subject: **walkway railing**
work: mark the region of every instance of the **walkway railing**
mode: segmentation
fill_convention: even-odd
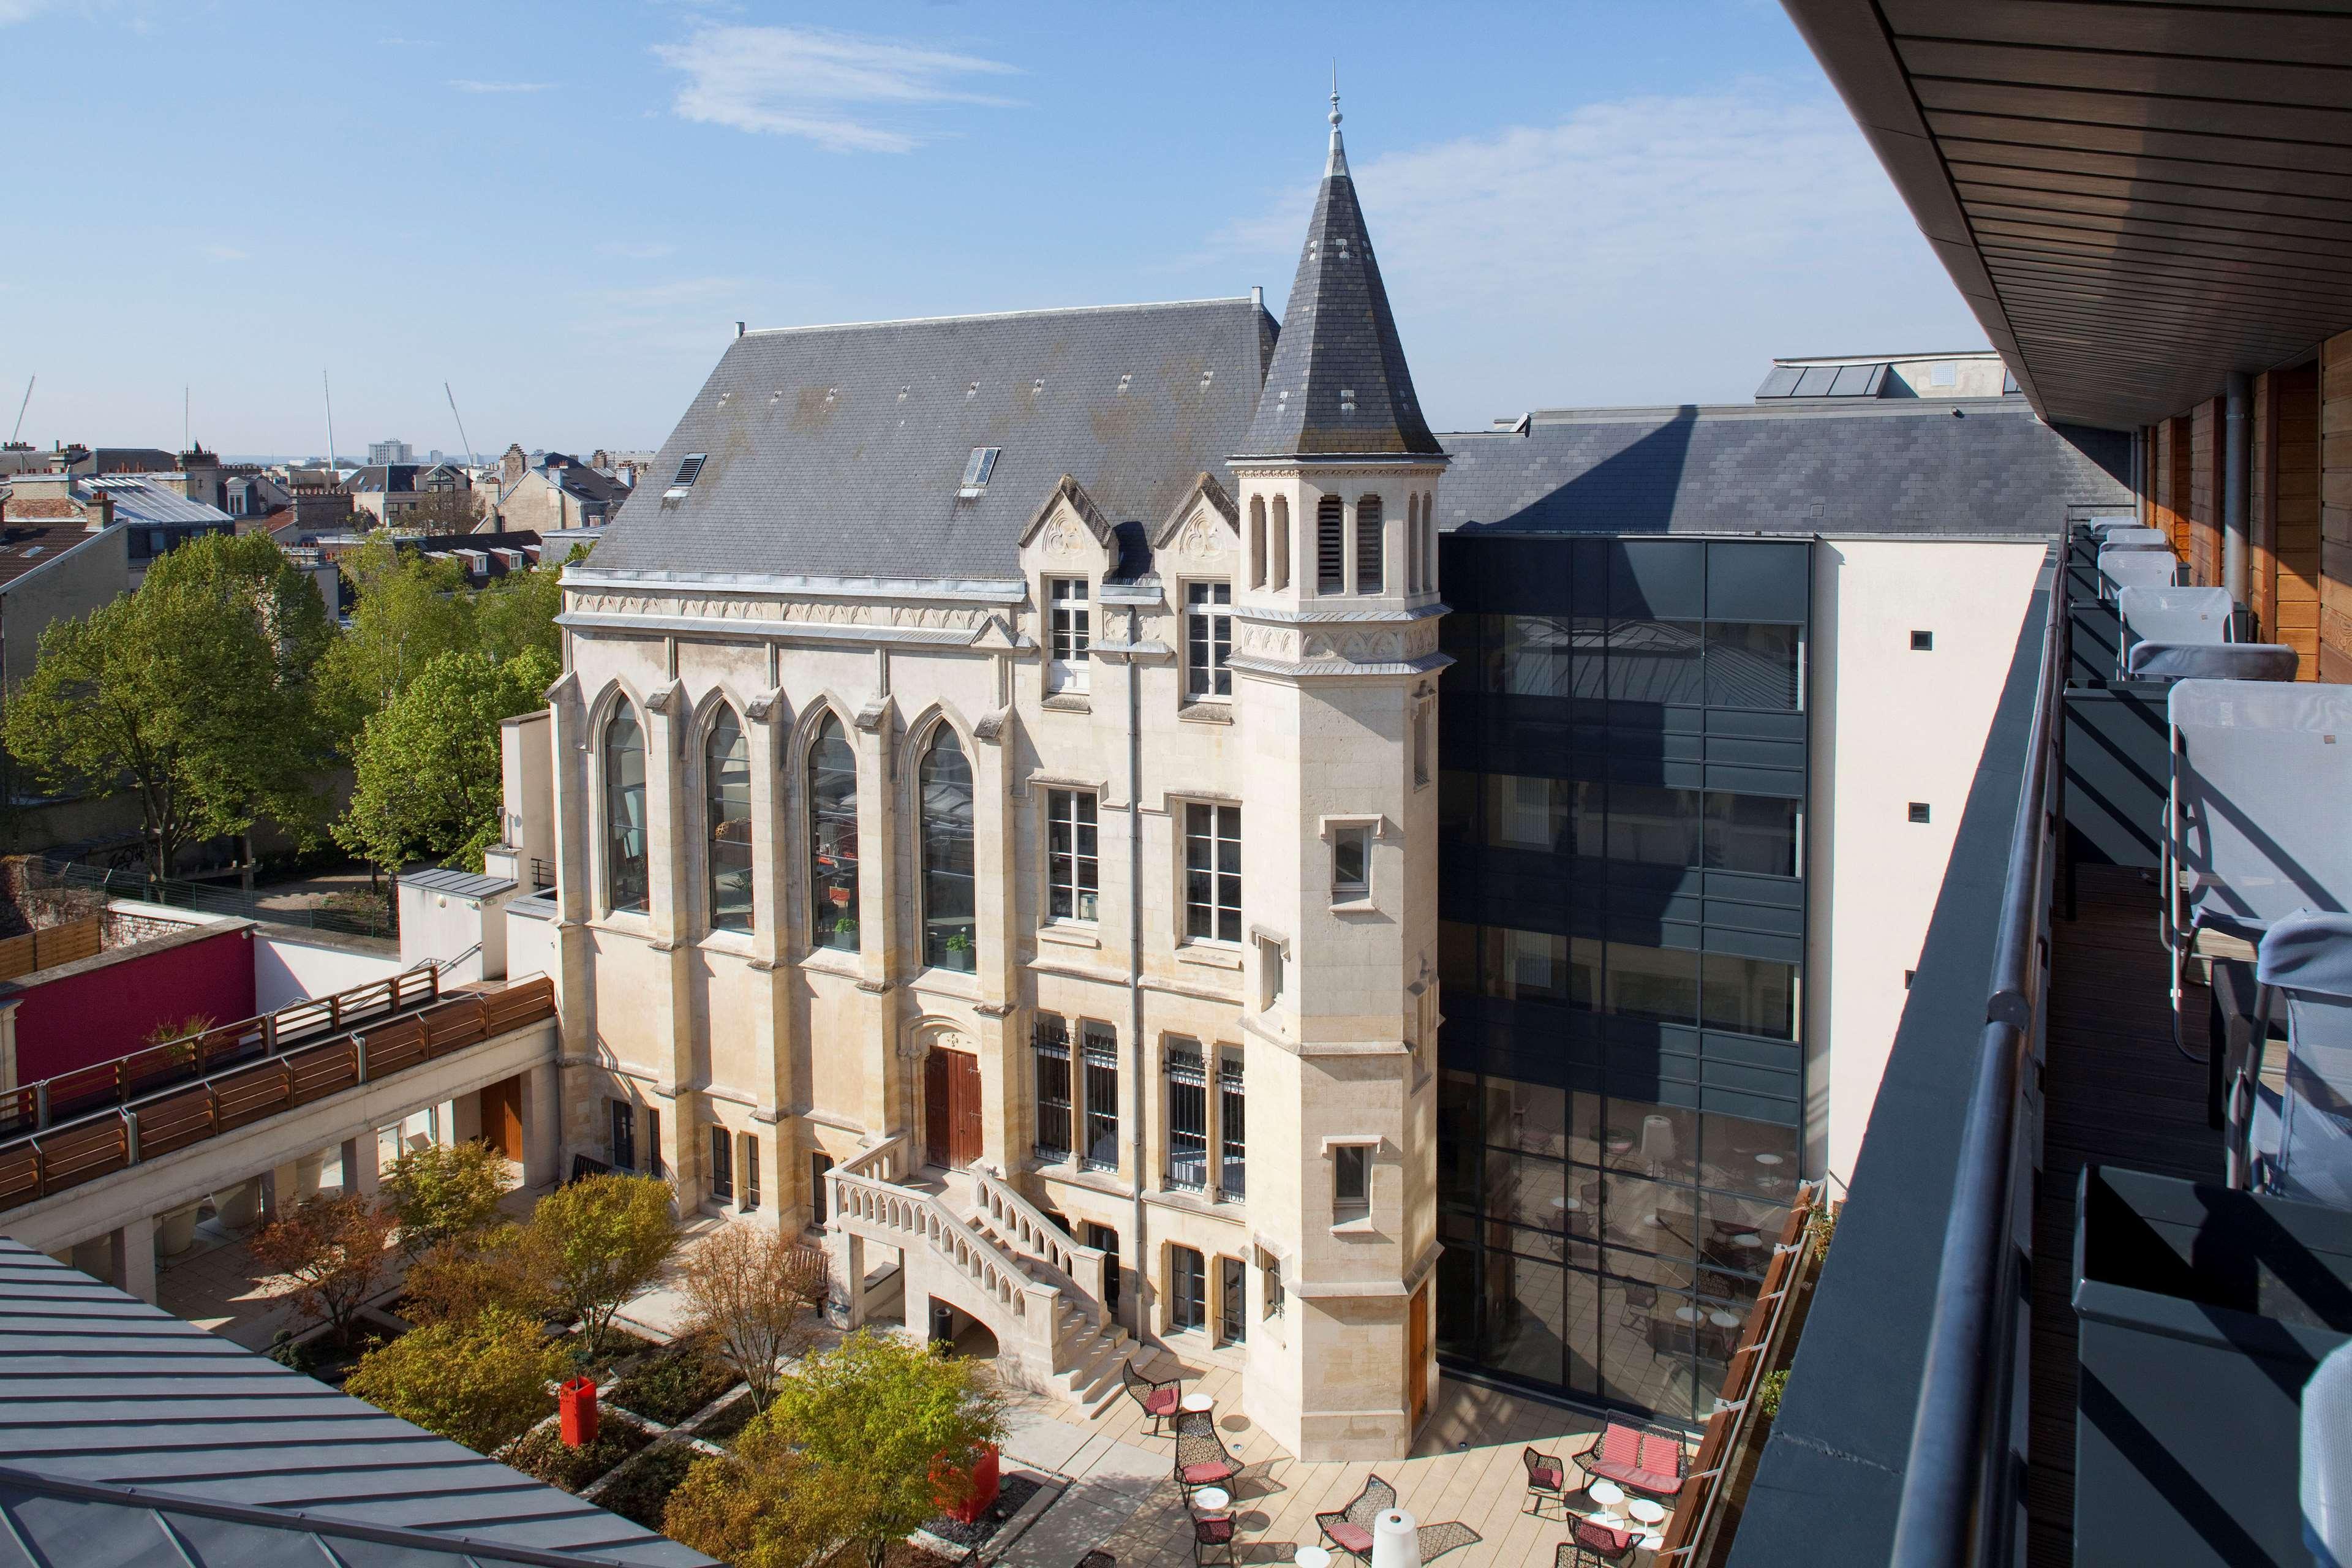
[[[429,1006],[440,1000],[439,966],[416,969],[322,997],[299,999],[265,1015],[212,1028],[0,1092],[0,1139],[37,1131],[243,1063],[274,1056],[346,1032],[362,1022]]]
[[[1081,1246],[1015,1190],[976,1161],[967,1170],[975,1185],[975,1202],[981,1224],[1009,1241],[1016,1250],[1031,1256],[1069,1286],[1098,1325],[1107,1321],[1106,1290],[1107,1256],[1101,1249]]]
[[[544,975],[495,991],[454,997],[377,1026],[223,1071],[0,1145],[0,1211],[16,1207],[351,1089],[393,1077],[476,1044],[556,1016],[552,982]]]
[[[81,863],[44,858],[38,862],[40,874],[58,884],[96,889],[110,896],[215,914],[357,936],[382,937],[395,934],[391,906],[362,911],[337,909],[275,906],[263,902],[269,893],[164,878],[152,878],[140,871],[91,867]]]
[[[2016,1525],[2018,1465],[2012,1459],[2012,1408],[2028,1257],[2017,1243],[2019,1184],[2030,1192],[2036,1151],[2020,1147],[2020,1130],[2034,1125],[2022,1102],[2037,1083],[2049,975],[2049,923],[2063,815],[2063,689],[2068,656],[2067,564],[2063,542],[2053,583],[2039,685],[2024,756],[2022,784],[2010,845],[1990,988],[1937,1279],[1936,1300],[1890,1560],[1894,1568],[1949,1568],[2007,1562]]]

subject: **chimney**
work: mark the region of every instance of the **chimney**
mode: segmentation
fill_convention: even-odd
[[[740,320],[735,322],[737,330],[736,335],[739,339],[745,335],[747,323],[743,321]]]
[[[113,523],[113,504],[110,493],[101,488],[94,489],[82,505],[86,531],[95,532],[102,531]]]
[[[1262,286],[1251,286],[1251,301],[1254,307],[1261,310],[1264,309],[1264,291]]]

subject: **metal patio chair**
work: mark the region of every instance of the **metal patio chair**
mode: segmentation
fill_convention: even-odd
[[[1373,1474],[1355,1499],[1339,1510],[1315,1515],[1321,1536],[1337,1551],[1355,1557],[1369,1566],[1372,1547],[1372,1524],[1380,1514],[1394,1507],[1397,1494],[1393,1487]]]
[[[2352,915],[2300,910],[2273,923],[2257,948],[2256,978],[2262,987],[2254,1039],[2265,1038],[2275,997],[2284,996],[2288,1027],[2288,1058],[2274,1149],[2265,1151],[2259,1166],[2259,1187],[2288,1197],[2343,1208],[2352,1205]],[[2231,1086],[2231,1133],[2249,1129],[2257,1063],[2251,1060]],[[2247,1163],[2239,1144],[2230,1148],[2233,1174]]]
[[[1585,1517],[1572,1521],[1570,1538],[1557,1547],[1554,1568],[1583,1568],[1587,1564],[1619,1563],[1631,1558],[1638,1536],[1631,1530],[1615,1528]]]
[[[1530,1446],[1523,1449],[1522,1458],[1527,1476],[1528,1501],[1523,1510],[1541,1517],[1547,1499],[1565,1509],[1567,1467],[1559,1457],[1541,1453]]]
[[[1192,1494],[1198,1488],[1214,1486],[1230,1489],[1242,1474],[1242,1466],[1225,1447],[1216,1431],[1213,1418],[1208,1413],[1183,1413],[1175,1423],[1175,1455],[1172,1470],[1189,1506]]]
[[[1146,1378],[1136,1370],[1134,1362],[1131,1358],[1122,1367],[1121,1377],[1126,1392],[1153,1421],[1153,1436],[1163,1436],[1166,1423],[1179,1411],[1181,1394],[1181,1378],[1156,1382]]]

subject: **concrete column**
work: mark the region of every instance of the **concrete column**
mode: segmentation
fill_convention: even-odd
[[[2221,563],[2222,584],[2230,595],[2238,616],[2242,618],[2250,607],[2250,568],[2252,395],[2250,376],[2241,371],[2227,375],[2223,431],[2223,473]]]
[[[127,1221],[110,1235],[108,1241],[113,1281],[117,1288],[152,1305],[157,1300],[157,1276],[153,1219],[142,1215]]]
[[[380,1143],[373,1129],[370,1129],[357,1136],[342,1141],[341,1150],[344,1193],[373,1198],[377,1194],[380,1184]]]
[[[448,1129],[446,1141],[452,1145],[479,1140],[483,1134],[481,1100],[479,1092],[469,1092],[448,1103]]]
[[[117,1279],[112,1236],[109,1233],[74,1245],[70,1251],[70,1265],[81,1272],[103,1282],[111,1283]]]
[[[591,904],[588,843],[593,796],[588,786],[584,714],[577,679],[568,673],[549,694],[552,729],[551,786],[554,823],[554,851],[558,863],[557,962],[553,964],[565,1059],[585,1061],[592,1037],[593,1002],[586,925]]]
[[[551,1063],[529,1068],[522,1074],[521,1106],[524,1186],[534,1189],[551,1185],[561,1179],[562,1130],[559,1100],[559,1072]]]
[[[260,1215],[263,1197],[263,1177],[253,1177],[212,1194],[217,1220],[226,1229],[240,1230],[253,1226]]]

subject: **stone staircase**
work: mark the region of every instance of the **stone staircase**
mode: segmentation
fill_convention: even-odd
[[[957,1175],[971,1194],[929,1191],[906,1184],[912,1173],[909,1142],[902,1135],[828,1173],[828,1233],[836,1250],[837,1277],[852,1282],[863,1277],[846,1246],[852,1238],[896,1248],[903,1260],[906,1310],[910,1324],[934,1297],[985,1324],[998,1341],[1000,1374],[1024,1387],[1050,1394],[1091,1416],[1120,1392],[1120,1371],[1135,1343],[1104,1307],[1107,1259],[1100,1250],[1078,1245],[1002,1179],[977,1163]]]

